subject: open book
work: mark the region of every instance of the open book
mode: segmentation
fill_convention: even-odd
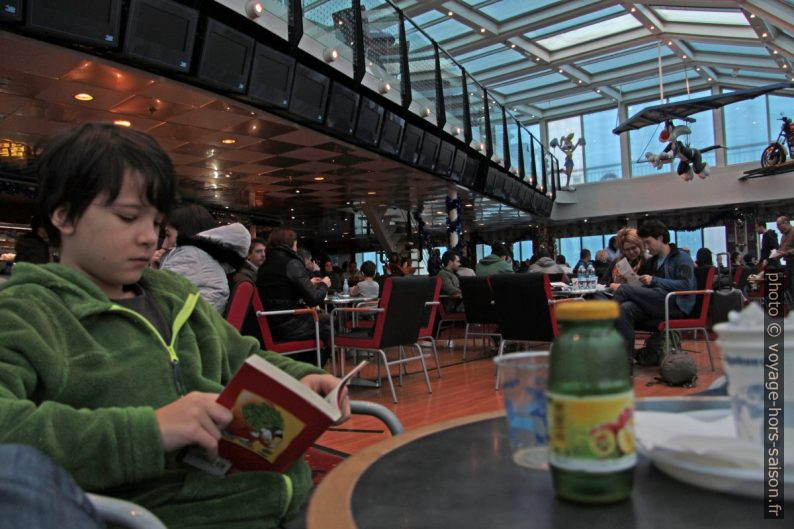
[[[234,418],[222,433],[222,437],[219,441],[219,460],[209,462],[200,450],[191,450],[182,461],[214,474],[225,474],[231,470],[264,470],[282,472],[292,465],[328,427],[339,420],[342,415],[341,391],[348,381],[369,362],[363,361],[347,374],[335,388],[324,398],[294,378],[257,355],[252,355],[246,360],[220,395],[216,401],[233,411]]]
[[[633,286],[643,286],[639,278],[639,277],[628,262],[625,257],[616,262],[616,267],[619,273],[628,285]]]

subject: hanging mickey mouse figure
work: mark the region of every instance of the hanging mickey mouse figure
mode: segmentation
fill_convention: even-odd
[[[658,154],[646,151],[645,158],[658,170],[666,163],[672,163],[676,157],[680,160],[677,169],[677,174],[686,182],[693,180],[695,174],[703,180],[709,175],[709,165],[702,160],[702,153],[723,147],[719,145],[715,145],[702,149],[698,149],[683,143],[678,137],[691,135],[691,129],[685,125],[674,125],[673,120],[666,120],[664,128],[659,136],[659,141],[668,145]]]
[[[571,175],[574,167],[573,154],[577,147],[586,145],[585,138],[579,138],[575,144],[573,141],[574,133],[570,133],[557,140],[557,138],[553,138],[549,144],[551,148],[557,148],[561,150],[565,156],[564,167],[564,171],[567,177],[566,184],[562,189],[569,191],[575,191],[575,187],[570,184]]]

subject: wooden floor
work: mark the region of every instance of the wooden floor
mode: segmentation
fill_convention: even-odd
[[[425,349],[433,393],[429,395],[418,361],[408,365],[409,374],[403,377],[403,386],[398,385],[395,366],[392,370],[399,403],[394,404],[385,378],[380,388],[350,387],[351,399],[376,402],[392,409],[408,431],[425,425],[472,414],[503,409],[502,394],[494,389],[495,368],[492,358],[495,352],[479,343],[472,351],[470,343],[466,361],[462,359],[463,339],[458,337],[447,346],[447,340],[437,342],[442,375],[439,379],[430,349]],[[710,371],[705,343],[685,340],[684,347],[698,352],[690,353],[699,370],[696,386],[691,388],[670,387],[655,380],[659,368],[639,367],[635,369],[634,385],[637,398],[653,396],[680,396],[707,390],[712,383],[723,375],[718,349],[712,340],[716,371]],[[323,434],[316,443],[350,454],[389,436],[381,422],[370,417],[354,416],[351,420]],[[364,378],[375,378],[375,368],[369,365],[364,372]],[[393,354],[397,351],[386,351]]]

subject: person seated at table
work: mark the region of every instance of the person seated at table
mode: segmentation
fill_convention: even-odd
[[[405,274],[401,266],[401,262],[399,253],[395,252],[391,252],[389,255],[388,260],[385,264],[384,269],[384,275],[388,276],[399,277],[404,276]]]
[[[614,291],[614,298],[620,305],[620,315],[616,323],[616,328],[623,337],[632,356],[634,352],[634,323],[649,320],[663,320],[665,316],[665,297],[669,292],[696,289],[693,261],[688,253],[680,251],[675,245],[670,243],[669,231],[665,225],[657,220],[650,220],[641,225],[637,233],[652,257],[649,264],[650,272],[639,276],[642,286],[621,285]],[[670,318],[681,318],[689,315],[695,306],[695,295],[682,295],[673,297],[670,303]]]
[[[596,278],[602,278],[609,266],[608,255],[607,251],[603,249],[596,252],[596,258],[594,263],[594,267]]]
[[[572,272],[572,268],[567,264],[565,256],[560,254],[556,256],[555,261],[564,271],[565,275],[570,275]],[[530,268],[528,264],[527,269]]]
[[[503,273],[513,273],[512,261],[509,258],[509,254],[504,244],[498,241],[491,244],[491,254],[478,262],[476,268],[476,276],[488,276]]]
[[[437,276],[442,280],[441,295],[446,297],[442,301],[447,312],[464,312],[464,308],[459,278],[456,272],[459,270],[461,261],[459,255],[453,250],[448,250],[441,256],[442,268]]]
[[[605,273],[601,276],[600,283],[609,285],[614,291],[627,281],[622,277],[616,266],[621,259],[625,258],[632,269],[638,276],[651,272],[647,267],[647,262],[644,255],[645,251],[644,243],[637,233],[637,230],[632,228],[623,228],[618,233],[616,237],[616,243],[619,250],[618,256],[614,259],[610,263]]]
[[[358,269],[357,264],[355,260],[351,260],[348,264],[343,273],[343,279],[347,279],[351,287],[364,279],[364,274]]]
[[[343,287],[343,278],[341,273],[334,265],[330,256],[326,255],[321,258],[320,270],[323,277],[328,277],[330,281],[329,288],[331,293],[341,292]]]
[[[318,306],[324,301],[332,280],[327,276],[320,278],[311,277],[303,261],[297,254],[297,235],[293,230],[282,228],[272,230],[268,239],[266,260],[259,269],[256,285],[265,311],[287,310]],[[291,341],[315,338],[314,318],[309,314],[268,316],[268,323],[274,339],[278,341]],[[321,340],[327,343],[330,338],[330,320],[324,313],[320,318],[319,330]],[[314,350],[291,355],[294,359],[309,363],[316,363],[316,355]],[[330,356],[329,348],[323,347],[321,357],[322,366]]]
[[[476,276],[476,272],[471,268],[469,259],[465,256],[460,256],[460,265],[456,273],[458,277],[472,277]]]
[[[232,288],[241,281],[247,281],[255,284],[258,268],[265,261],[266,243],[263,239],[253,238],[246,258],[245,262],[237,273],[233,277],[231,281]]]
[[[230,411],[216,402],[220,391],[249,355],[258,355],[318,393],[327,394],[340,381],[317,368],[262,349],[254,339],[242,336],[199,295],[197,287],[180,275],[147,267],[157,245],[159,226],[175,200],[176,177],[171,160],[152,137],[140,131],[108,124],[86,124],[53,137],[36,160],[41,217],[51,242],[60,252],[61,262],[38,265],[22,263],[0,293],[0,443],[21,443],[37,448],[70,473],[80,488],[134,501],[151,510],[171,529],[203,527],[275,527],[284,519],[295,515],[309,495],[312,474],[302,458],[286,472],[241,472],[219,478],[180,462],[182,449],[193,445],[215,457],[221,432],[233,418]]]
[[[353,296],[359,296],[367,298],[377,298],[379,295],[379,285],[374,279],[376,272],[376,266],[374,262],[370,261],[365,261],[361,264],[360,272],[364,279],[360,280],[354,286],[350,288],[350,294]]]
[[[714,266],[713,260],[713,256],[711,250],[707,248],[700,248],[696,253],[696,258],[694,263],[696,268],[701,268]]]
[[[565,268],[561,265],[557,264],[547,249],[541,247],[535,254],[536,260],[529,268],[530,272],[549,274],[565,274]]]
[[[313,258],[311,252],[306,248],[299,248],[296,252],[298,256],[303,262],[305,267],[309,273],[311,277],[323,277],[322,273],[319,266]]]
[[[580,252],[580,258],[574,266],[572,270],[573,275],[577,275],[581,273],[585,273],[588,266],[592,264],[591,255],[590,250],[586,249],[582,249]]]

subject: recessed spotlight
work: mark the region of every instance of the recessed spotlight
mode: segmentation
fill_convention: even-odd
[[[432,114],[432,110],[428,107],[425,107],[422,112],[423,116],[428,117]]]
[[[773,50],[773,55],[777,55],[778,53],[778,51],[777,50]]]
[[[712,78],[710,77],[708,77],[708,81],[712,81]]]
[[[451,17],[452,16],[455,14],[451,11],[449,11],[448,10],[447,15]]]
[[[391,84],[385,81],[381,81],[378,86],[378,90],[380,94],[387,94],[391,89]]]
[[[516,45],[515,43],[511,43],[510,47],[513,48],[517,47],[516,46]]]
[[[486,31],[486,29],[484,28],[480,28],[480,33],[485,33]]]
[[[230,145],[236,143],[236,139],[232,138],[225,138],[221,140],[221,143]]]
[[[559,74],[560,73],[563,73],[563,70],[562,69],[558,69]]]
[[[535,57],[535,61],[538,62],[540,61],[540,58],[539,57]]]
[[[467,203],[463,206],[471,208],[472,206],[473,208],[473,204],[471,203]]]
[[[78,93],[73,96],[75,100],[82,101],[92,101],[94,98],[94,96],[88,93],[82,92],[83,93]]]
[[[655,26],[652,25],[648,28],[651,30],[655,30]]]
[[[700,71],[700,68],[698,67],[695,68],[696,71]]]
[[[374,191],[369,191],[367,194],[371,196],[374,195],[376,195],[376,192]]]
[[[752,19],[756,18],[756,15],[754,14],[750,14],[750,18]]]
[[[301,190],[297,189],[295,190],[295,194],[300,194],[301,192]]]
[[[453,134],[454,136],[458,136],[462,134],[462,129],[459,127],[455,127],[453,130]]]
[[[763,32],[761,36],[762,38],[766,38],[768,37],[768,33],[764,32],[764,34]]]
[[[326,48],[323,52],[323,58],[326,62],[330,63],[334,61],[338,58],[339,54],[337,50],[334,48]]]
[[[782,68],[785,69],[787,69],[788,65],[787,64],[783,64]]]
[[[248,0],[245,5],[246,14],[249,18],[254,19],[260,17],[264,12],[264,8],[262,4],[259,0]]]
[[[634,7],[633,6],[630,10],[631,14],[632,13],[636,12],[636,8]]]
[[[323,176],[319,176],[319,175],[312,178],[316,181],[321,181],[325,180],[325,177]]]
[[[582,84],[584,82],[582,80],[578,80],[578,84]]]
[[[113,124],[118,126],[127,127],[131,127],[132,123],[128,120],[123,120],[119,119],[113,121]]]

